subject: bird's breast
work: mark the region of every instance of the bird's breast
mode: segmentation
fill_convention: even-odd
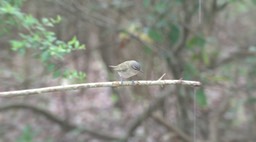
[[[140,72],[135,70],[129,69],[125,71],[121,71],[117,73],[123,78],[129,78],[139,73]]]

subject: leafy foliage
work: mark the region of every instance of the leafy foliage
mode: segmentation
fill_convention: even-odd
[[[78,41],[76,37],[74,37],[69,41],[67,43],[61,40],[59,40],[54,32],[47,30],[50,28],[55,27],[53,26],[61,21],[60,15],[55,18],[42,18],[40,21],[31,15],[23,13],[18,7],[22,4],[9,1],[0,1],[0,19],[5,19],[0,21],[0,27],[4,27],[0,33],[5,34],[13,28],[19,27],[17,28],[25,32],[19,32],[19,39],[14,39],[10,41],[12,48],[12,50],[23,54],[25,53],[27,49],[34,50],[36,53],[35,57],[39,58],[44,65],[48,66],[48,71],[52,71],[53,75],[56,77],[61,77],[59,76],[70,78],[84,79],[85,75],[84,73],[74,71],[67,73],[61,74],[61,72],[52,62],[53,59],[62,59],[64,55],[65,55],[75,50],[85,49],[85,46]],[[4,28],[9,27],[11,28]]]
[[[205,37],[199,36],[195,36],[193,37],[187,42],[187,46],[190,48],[196,47],[194,48],[200,48],[204,47],[204,46],[206,42],[204,38]]]

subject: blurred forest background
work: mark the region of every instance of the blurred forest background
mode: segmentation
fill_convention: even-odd
[[[0,92],[81,83],[110,81],[117,80],[118,76],[107,66],[116,64],[132,59],[139,61],[142,65],[144,73],[136,76],[134,80],[157,80],[162,74],[166,73],[165,79],[183,79],[203,82],[203,86],[199,88],[187,87],[179,85],[155,86],[138,86],[111,88],[82,89],[73,91],[67,91],[30,96],[8,98],[0,97],[0,142],[101,142],[110,141],[151,142],[193,142],[196,135],[196,142],[256,142],[256,136],[256,74],[256,0],[250,0],[89,0],[0,0]]]

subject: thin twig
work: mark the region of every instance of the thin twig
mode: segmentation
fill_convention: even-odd
[[[123,84],[121,81],[107,82],[88,83],[80,84],[69,85],[57,86],[49,87],[34,89],[22,90],[16,91],[0,92],[0,97],[7,97],[24,96],[40,94],[52,92],[63,91],[69,90],[73,90],[85,88],[89,88],[108,87],[116,87],[140,85],[141,86],[145,85],[149,86],[154,85],[166,85],[177,84],[191,86],[195,86],[193,87],[200,86],[201,84],[201,83],[197,81],[179,80],[141,80],[137,81],[133,81],[135,82],[129,81],[123,81]]]
[[[162,79],[166,74],[165,72],[158,80],[162,80]],[[163,85],[159,85],[162,87],[163,87]]]
[[[166,74],[165,72],[158,80],[162,80],[162,79]]]

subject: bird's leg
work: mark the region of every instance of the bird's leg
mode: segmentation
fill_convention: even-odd
[[[135,85],[134,78],[132,76],[132,85]]]
[[[123,79],[120,75],[121,84],[123,85]]]

